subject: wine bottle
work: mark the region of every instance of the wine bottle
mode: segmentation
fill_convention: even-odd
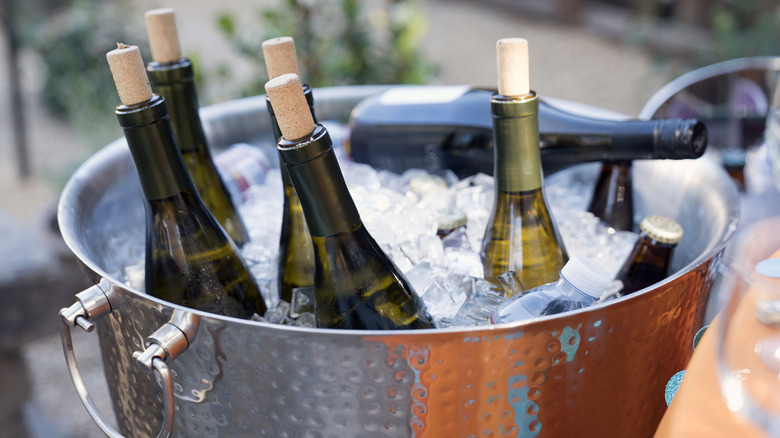
[[[239,255],[238,248],[201,199],[183,161],[173,132],[164,98],[152,92],[138,46],[120,45],[106,56],[116,84],[121,103],[115,111],[135,163],[146,202],[146,234],[145,291],[152,296],[195,309],[236,317],[249,318],[255,313],[263,315],[267,309],[257,284]]]
[[[683,229],[677,222],[667,217],[656,215],[651,215],[644,218],[640,223],[640,235],[635,245],[615,278],[623,282],[623,289],[619,292],[620,296],[629,294],[654,284],[666,278],[668,274],[668,270],[674,248],[681,239],[683,234]]]
[[[278,286],[281,299],[291,303],[293,288],[313,286],[314,282],[314,273],[313,248],[299,199],[293,185],[286,167],[281,165],[281,172],[284,196],[278,262]],[[278,37],[263,42],[262,48],[269,79],[290,73],[299,74],[293,37]],[[278,141],[282,136],[271,102],[267,97],[266,104],[270,115],[274,141]],[[317,123],[314,107],[312,88],[304,83],[303,90],[313,121]]]
[[[407,280],[382,250],[365,228],[349,192],[335,156],[328,132],[322,125],[315,124],[308,108],[298,76],[292,73],[276,77],[266,84],[266,92],[273,106],[282,134],[278,146],[283,165],[286,166],[301,203],[313,244],[315,265],[314,285],[316,300],[317,327],[352,329],[405,329],[432,328],[432,323],[421,299],[413,290]]]
[[[352,111],[350,142],[351,157],[356,161],[400,173],[410,168],[421,168],[433,173],[449,168],[462,178],[481,172],[491,174],[493,170],[493,141],[490,108],[493,90],[463,87],[421,86],[400,86],[365,99]],[[704,124],[695,119],[619,120],[602,117],[599,113],[588,116],[564,108],[560,103],[540,97],[538,114],[542,165],[545,173],[549,174],[579,163],[597,161],[625,161],[641,159],[691,159],[700,157],[707,148],[707,132]]]
[[[705,124],[695,119],[623,120],[609,120],[583,116],[564,110],[556,105],[540,105],[540,140],[542,160],[547,163],[550,171],[555,171],[578,163],[596,161],[622,162],[640,159],[693,159],[701,157],[707,149],[707,132]]]
[[[145,15],[148,36],[153,60],[147,66],[147,72],[155,92],[165,98],[169,111],[170,120],[184,161],[194,182],[199,195],[209,209],[240,248],[250,239],[248,231],[212,158],[202,126],[194,81],[194,72],[192,64],[189,59],[183,57],[181,53],[173,9],[166,8],[147,11]]]
[[[606,162],[602,164],[589,205],[588,210],[607,224],[618,230],[631,231],[634,225],[633,217],[634,213],[633,193],[631,173],[632,161],[620,161],[618,162]]]
[[[494,123],[494,194],[494,201],[480,254],[483,261],[485,279],[498,285],[498,276],[509,271],[515,271],[521,283],[528,289],[557,280],[559,272],[569,258],[545,198],[539,150],[538,125],[538,96],[528,88],[528,46],[526,40],[518,38],[498,40],[497,46],[499,75],[498,92],[492,97],[490,105]]]

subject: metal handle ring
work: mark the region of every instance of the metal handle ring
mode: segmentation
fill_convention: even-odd
[[[102,432],[111,438],[125,438],[122,434],[115,430],[103,417],[90,396],[79,370],[74,351],[69,322],[63,314],[66,309],[60,312],[60,329],[63,349],[68,369],[79,397],[90,415]],[[160,379],[164,393],[164,414],[161,429],[156,438],[168,438],[172,429],[172,418],[174,413],[173,392],[173,387],[170,370],[162,358],[156,357],[152,360],[153,367]],[[82,316],[77,316],[76,321],[83,319],[87,322],[79,325],[83,327],[92,323]]]

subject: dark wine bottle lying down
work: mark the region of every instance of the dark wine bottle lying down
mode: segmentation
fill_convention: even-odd
[[[352,111],[351,122],[350,154],[353,160],[399,173],[410,168],[421,168],[433,173],[450,168],[461,178],[480,172],[493,174],[493,139],[490,100],[494,90],[455,86],[398,86],[364,100]],[[538,116],[542,165],[546,175],[579,163],[595,161],[630,161],[642,159],[692,159],[702,156],[707,146],[706,125],[695,119],[625,120],[585,116],[565,109],[541,97]]]

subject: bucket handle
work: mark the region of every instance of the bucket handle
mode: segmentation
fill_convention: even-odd
[[[60,311],[60,331],[62,344],[66,362],[76,390],[84,406],[101,431],[111,438],[124,438],[122,434],[115,430],[104,418],[93,401],[83,380],[76,361],[70,328],[78,326],[87,332],[93,332],[94,324],[91,320],[111,312],[112,308],[121,300],[121,291],[111,286],[107,280],[103,279],[100,284],[91,287],[76,295],[78,302]],[[164,409],[163,424],[156,438],[169,438],[172,427],[172,420],[174,411],[172,378],[169,369],[164,361],[166,356],[149,356],[148,361],[149,365],[157,374],[164,389]],[[104,292],[109,289],[109,293]]]

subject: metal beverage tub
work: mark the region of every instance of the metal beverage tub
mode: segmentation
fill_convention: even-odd
[[[143,208],[133,163],[122,138],[104,148],[82,165],[63,191],[59,208],[59,221],[64,239],[96,285],[77,295],[79,302],[61,312],[63,347],[76,388],[88,410],[106,435],[196,437],[436,437],[535,436],[562,437],[651,436],[665,410],[664,387],[671,375],[684,368],[692,352],[691,339],[702,323],[704,309],[722,252],[738,221],[738,194],[723,170],[706,160],[635,163],[636,211],[672,215],[686,230],[673,261],[673,275],[650,288],[600,306],[525,322],[471,328],[393,332],[325,330],[272,325],[203,313],[165,302],[128,287],[109,273],[117,268],[111,242],[124,227],[143,227]],[[236,142],[271,142],[265,98],[260,96],[204,108],[203,119],[213,148],[218,149]],[[70,336],[76,324],[88,330],[96,326],[119,431],[106,424],[81,380]],[[379,86],[315,89],[319,120],[346,120],[351,108],[363,97],[383,89]],[[599,166],[585,165],[556,173],[552,178],[594,179]]]

